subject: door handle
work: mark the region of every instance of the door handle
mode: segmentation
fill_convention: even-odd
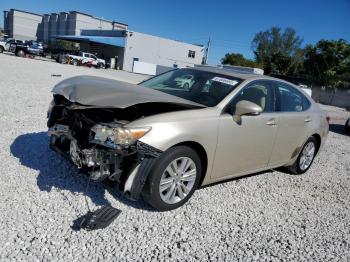
[[[268,120],[266,124],[267,125],[272,126],[276,126],[276,122],[274,118],[273,118],[269,120]]]
[[[308,117],[303,121],[307,122],[311,122],[312,121],[311,117]]]

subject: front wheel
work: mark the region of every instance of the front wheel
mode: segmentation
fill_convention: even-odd
[[[0,53],[3,53],[4,51],[4,49],[1,45],[0,47]]]
[[[18,50],[16,53],[16,55],[20,57],[24,57],[25,55],[24,51],[22,50]]]
[[[201,161],[197,153],[192,148],[185,146],[176,146],[164,152],[155,163],[150,173],[143,192],[144,199],[152,206],[161,211],[168,211],[182,206],[192,195],[198,186],[200,180],[202,169]]]
[[[310,137],[306,142],[303,147],[298,157],[292,166],[287,167],[289,171],[293,173],[294,174],[302,174],[306,172],[311,166],[316,155],[318,146],[316,139],[314,137]]]
[[[350,120],[349,118],[345,124],[345,132],[350,133]]]

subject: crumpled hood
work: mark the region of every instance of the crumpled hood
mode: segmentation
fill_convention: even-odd
[[[188,100],[155,90],[141,86],[124,82],[100,77],[90,76],[77,76],[75,77],[69,78],[62,81],[55,86],[52,91],[54,94],[61,95],[70,101],[83,105],[97,107],[102,107],[125,108],[134,105],[144,103],[169,103],[187,105],[194,107],[205,107],[205,106]]]

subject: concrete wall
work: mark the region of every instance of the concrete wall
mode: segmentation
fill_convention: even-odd
[[[76,13],[71,12],[68,14],[67,21],[67,35],[73,35],[75,34],[76,26]]]
[[[36,40],[40,35],[39,29],[39,25],[42,21],[42,16],[32,13],[11,9],[8,13],[6,17],[4,17],[6,26],[10,37],[21,40]]]
[[[313,87],[312,90],[312,98],[317,102],[323,104],[336,106],[344,108],[350,109],[350,90],[336,90],[328,88],[323,89],[320,87]]]
[[[156,75],[157,75],[167,72],[174,69],[172,68],[174,67],[169,67],[158,65],[157,66],[156,71]]]
[[[168,39],[150,35],[137,32],[129,32],[126,38],[125,52],[123,69],[127,71],[132,71],[134,58],[138,58],[140,62],[145,62],[170,67],[174,67],[175,64],[180,68],[197,64],[201,64],[204,54],[204,47]],[[189,50],[195,51],[195,58],[188,57]]]
[[[68,24],[67,21],[68,17],[68,13],[64,12],[60,12],[58,16],[58,21],[57,34],[60,35],[66,35],[67,33]]]
[[[50,37],[58,34],[58,14],[54,13],[50,15],[49,24],[49,36],[50,42],[55,42],[55,40]]]
[[[81,30],[88,29],[93,29],[108,30],[112,30],[113,27],[111,22],[101,19],[93,17],[92,16],[79,13],[76,13],[75,19],[76,19],[75,23],[76,23],[75,31],[75,35],[79,35],[81,34]]]
[[[5,34],[8,34],[9,29],[8,28],[9,19],[8,16],[9,18],[8,13],[10,12],[6,11],[2,11],[5,13],[3,13],[4,17],[3,29]]]
[[[60,35],[80,35],[82,29],[110,30],[115,29],[126,29],[127,25],[121,23],[109,21],[86,14],[74,11],[68,13],[64,12],[41,15],[14,9],[9,10],[11,11],[4,11],[4,28],[8,35],[11,37],[22,40],[37,40],[45,42],[54,42],[51,36]]]
[[[47,14],[45,14],[42,18],[41,26],[42,34],[42,39],[38,39],[46,43],[50,42],[49,41],[49,30],[50,32],[49,26],[49,22],[50,16]]]

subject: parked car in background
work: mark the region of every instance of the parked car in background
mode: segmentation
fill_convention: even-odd
[[[346,121],[345,126],[345,132],[350,133],[350,118]]]
[[[69,54],[67,55],[67,59],[71,59],[73,65],[90,64],[95,67],[98,68],[105,68],[106,64],[105,60],[103,59],[97,58],[94,54],[83,52],[79,52],[76,54]]]
[[[4,51],[8,51],[8,48],[6,47],[6,43],[11,40],[13,40],[13,39],[6,37],[1,37],[0,40],[0,53],[3,53]]]
[[[23,43],[14,43],[10,44],[9,52],[15,53],[16,56],[23,57],[27,55],[36,56],[42,56],[44,53],[42,44],[36,41],[27,41]]]
[[[5,51],[9,51],[10,49],[11,44],[17,44],[21,45],[25,43],[26,42],[22,40],[10,39],[6,42],[5,49]]]
[[[312,89],[306,85],[302,84],[299,84],[299,87],[311,97],[312,97]]]
[[[190,75],[183,75],[185,76],[178,77],[173,80],[177,83],[175,84],[183,88],[188,90],[188,88],[189,90],[194,82],[194,76]]]
[[[296,175],[305,173],[311,166],[315,157],[325,142],[329,128],[327,116],[311,98],[303,93],[300,88],[286,81],[261,75],[240,73],[212,67],[197,67],[175,70],[162,74],[136,85],[114,80],[89,76],[74,77],[63,81],[53,88],[53,99],[48,111],[48,124],[51,148],[69,157],[80,170],[94,180],[110,180],[119,183],[119,189],[132,198],[137,200],[140,195],[150,204],[158,210],[171,210],[184,204],[198,187],[231,178],[283,166]],[[179,87],[174,79],[183,79],[193,75],[191,88]]]
[[[6,41],[7,43],[6,39],[0,39],[0,53],[3,53],[5,51],[6,47]]]

